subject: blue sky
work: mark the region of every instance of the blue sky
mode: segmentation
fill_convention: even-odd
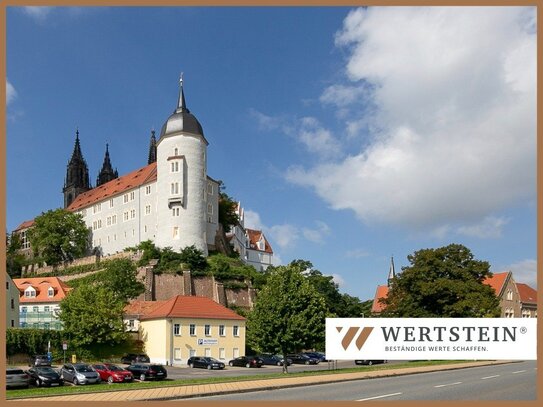
[[[342,290],[363,300],[373,298],[376,286],[385,283],[392,254],[398,271],[408,265],[407,256],[419,249],[462,243],[471,249],[477,259],[490,261],[492,272],[512,270],[517,281],[535,285],[536,271],[536,70],[535,8],[296,8],[186,7],[136,8],[64,8],[8,7],[7,17],[7,230],[47,210],[63,205],[62,184],[78,127],[82,148],[94,184],[108,142],[112,162],[121,175],[145,165],[151,128],[158,131],[175,107],[179,74],[183,70],[187,105],[201,122],[208,141],[208,175],[225,183],[227,194],[243,202],[249,226],[263,229],[283,265],[294,259],[308,259],[325,274],[334,275]]]

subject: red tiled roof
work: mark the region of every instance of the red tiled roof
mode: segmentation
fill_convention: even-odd
[[[29,228],[29,227],[33,226],[34,222],[34,219],[30,220],[28,220],[21,223],[14,231],[17,231]]]
[[[155,162],[144,167],[94,188],[77,196],[77,198],[71,203],[67,209],[71,211],[75,211],[81,209],[110,197],[111,197],[140,186],[146,183],[156,181],[157,177],[156,162]]]
[[[273,251],[270,245],[262,231],[249,229],[245,229],[249,238],[250,246],[250,248],[254,250],[263,251],[267,253],[273,254]],[[263,250],[258,249],[257,243],[262,237],[265,245],[265,249]]]
[[[520,283],[516,283],[520,298],[521,302],[524,303],[537,304],[537,291],[531,287],[526,284]]]
[[[193,296],[182,296],[178,295],[166,301],[161,305],[140,318],[140,320],[170,318],[186,318],[209,319],[245,320],[245,318],[237,314],[233,311],[219,304],[207,297]]]
[[[376,313],[382,312],[384,310],[385,306],[378,300],[382,298],[387,298],[389,289],[387,285],[382,285],[377,287],[376,293],[374,299],[371,310],[371,312]]]
[[[71,288],[69,287],[62,281],[56,277],[36,277],[32,278],[24,278],[12,279],[20,292],[20,303],[54,302],[60,302]],[[24,292],[30,285],[36,290],[36,297],[25,297]],[[53,288],[55,292],[53,297],[48,297],[48,292],[49,286]]]
[[[502,290],[508,277],[511,272],[509,271],[507,272],[497,273],[493,273],[493,276],[485,279],[483,283],[493,287],[497,296],[500,296]]]
[[[166,301],[151,301],[135,300],[126,305],[124,309],[124,315],[137,315],[139,316],[146,315],[159,306],[163,305]]]

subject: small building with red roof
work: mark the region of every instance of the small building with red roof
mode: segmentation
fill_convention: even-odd
[[[57,277],[37,277],[33,278],[20,278],[12,280],[19,292],[19,315],[20,327],[24,328],[47,329],[63,329],[58,316],[60,309],[60,302],[64,299],[71,288],[67,286],[64,282]]]
[[[531,287],[526,284],[521,283],[517,283],[517,289],[519,294],[521,307],[521,316],[524,318],[537,318],[537,291]]]
[[[125,320],[129,317],[139,320],[138,331],[139,340],[143,341],[145,352],[149,355],[151,362],[173,365],[186,365],[188,358],[192,356],[206,356],[215,358],[224,362],[245,354],[245,343],[246,319],[233,311],[206,297],[196,296],[185,296],[177,295],[166,301],[159,301],[154,304],[150,301],[136,301],[129,304],[125,310]]]

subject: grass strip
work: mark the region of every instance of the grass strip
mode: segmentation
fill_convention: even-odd
[[[6,399],[13,399],[88,393],[95,393],[115,391],[123,391],[176,386],[210,384],[273,379],[278,378],[312,376],[375,371],[382,370],[390,370],[411,367],[455,364],[468,362],[464,360],[446,361],[416,361],[389,365],[389,364],[356,367],[333,370],[303,371],[305,372],[289,373],[286,375],[281,372],[275,373],[237,376],[227,377],[213,377],[192,379],[168,379],[160,381],[152,381],[112,384],[106,384],[75,386],[68,385],[57,387],[43,388],[13,389],[6,391]]]

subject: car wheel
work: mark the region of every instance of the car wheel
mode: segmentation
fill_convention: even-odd
[[[109,384],[112,384],[113,382],[113,377],[111,376],[109,376],[107,380]]]
[[[308,365],[311,363],[308,361],[306,361],[305,364]]]
[[[368,366],[370,366],[374,363],[371,361],[372,360],[368,361]]]
[[[36,381],[36,385],[37,387],[41,387],[43,384],[43,382],[39,379],[37,380]]]
[[[233,365],[233,363],[231,362],[229,362],[229,366],[232,367]]]
[[[73,381],[74,386],[75,385],[79,385],[79,382],[77,378],[74,378]]]
[[[189,367],[192,368],[194,368],[194,364],[193,363],[189,363]]]
[[[248,363],[244,366],[247,368],[250,368],[250,363]]]
[[[277,362],[277,366],[281,366],[283,364],[281,362]]]
[[[208,370],[211,370],[212,368],[211,364],[210,366],[209,364],[207,367]]]
[[[141,374],[140,377],[140,381],[145,381],[146,377],[145,374]]]

